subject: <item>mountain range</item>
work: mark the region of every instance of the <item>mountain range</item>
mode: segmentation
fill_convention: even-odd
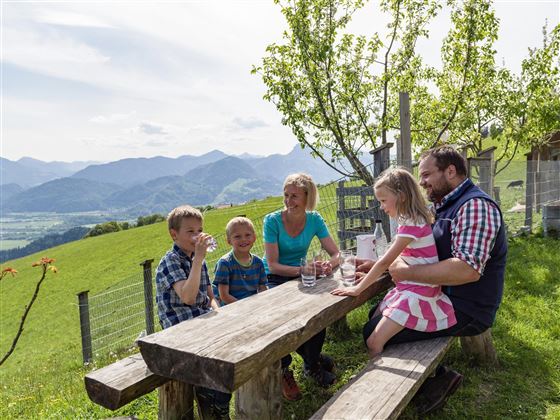
[[[2,195],[2,207],[4,212],[39,212],[46,211],[63,213],[101,210],[121,212],[131,215],[140,215],[156,212],[166,212],[179,204],[188,203],[194,205],[214,205],[226,203],[240,203],[273,195],[280,195],[283,179],[290,173],[302,171],[311,174],[317,183],[326,183],[339,177],[338,173],[297,145],[291,152],[285,155],[278,154],[262,157],[249,155],[231,156],[217,150],[198,156],[187,155],[176,158],[157,157],[149,158],[132,158],[106,163],[68,162],[43,162],[24,157],[16,162],[1,158],[2,178],[0,188]],[[56,174],[64,174],[55,179],[51,178]]]

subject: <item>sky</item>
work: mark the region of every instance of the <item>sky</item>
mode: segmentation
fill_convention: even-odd
[[[1,63],[0,156],[12,160],[27,156],[46,161],[111,161],[132,157],[199,155],[217,148],[228,154],[257,154],[287,153],[298,143],[289,128],[281,125],[281,116],[272,104],[262,99],[266,89],[260,77],[250,74],[252,66],[260,64],[267,45],[281,42],[285,23],[279,7],[272,0],[172,1],[1,1]],[[528,48],[542,46],[542,27],[548,17],[549,29],[560,22],[560,1],[496,1],[494,6],[501,23],[497,48],[499,62],[517,72]],[[436,65],[439,61],[439,47],[449,27],[449,14],[444,11],[431,25],[430,39],[418,42],[418,50],[426,62]],[[352,32],[370,35],[377,31],[384,35],[387,18],[378,11],[378,3],[374,1],[355,15],[349,28]]]

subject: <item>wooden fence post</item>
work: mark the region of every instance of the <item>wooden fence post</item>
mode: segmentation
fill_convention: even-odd
[[[140,264],[143,268],[144,289],[145,311],[146,334],[148,335],[154,333],[154,315],[153,294],[152,271],[152,265],[153,259],[148,259]]]
[[[374,169],[373,173],[375,179],[386,169],[390,167],[390,150],[394,143],[387,143],[369,152],[373,155],[374,163]],[[382,224],[388,243],[391,239],[389,217],[385,212],[381,211],[379,205],[379,203],[376,199],[374,202],[377,207],[376,210],[376,219],[382,220]]]
[[[88,297],[88,291],[83,291],[78,294],[78,301],[80,324],[81,337],[82,347],[83,363],[85,364],[91,362],[93,358],[92,349],[92,342],[90,324],[89,310]]]
[[[534,202],[535,186],[535,174],[533,157],[533,153],[530,152],[526,154],[527,161],[526,168],[526,186],[525,203],[526,207],[525,212],[525,226],[529,227],[529,232],[532,232],[532,218]]]
[[[409,96],[408,92],[399,92],[400,125],[400,135],[397,142],[397,164],[404,167],[412,173],[412,163],[411,140],[410,113],[410,109]]]

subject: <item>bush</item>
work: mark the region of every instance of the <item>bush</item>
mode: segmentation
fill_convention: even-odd
[[[139,216],[137,220],[136,227],[144,226],[152,224],[166,220],[166,219],[163,215],[159,214],[156,214],[158,213],[147,216]]]

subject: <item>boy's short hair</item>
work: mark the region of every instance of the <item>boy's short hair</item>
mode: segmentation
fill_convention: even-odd
[[[252,222],[249,218],[240,216],[236,217],[235,217],[228,222],[226,226],[226,233],[227,239],[229,239],[233,229],[238,226],[246,226],[250,227],[253,231],[254,232],[255,231],[254,226]]]
[[[319,201],[318,189],[316,185],[310,175],[303,173],[295,173],[287,176],[283,184],[283,190],[288,186],[294,186],[303,189],[306,194],[306,209],[311,211],[315,209]]]
[[[172,229],[176,231],[180,230],[182,220],[185,218],[194,218],[198,220],[203,221],[203,217],[201,212],[197,209],[189,205],[184,205],[175,208],[168,214],[167,219],[168,225],[168,229]]]

